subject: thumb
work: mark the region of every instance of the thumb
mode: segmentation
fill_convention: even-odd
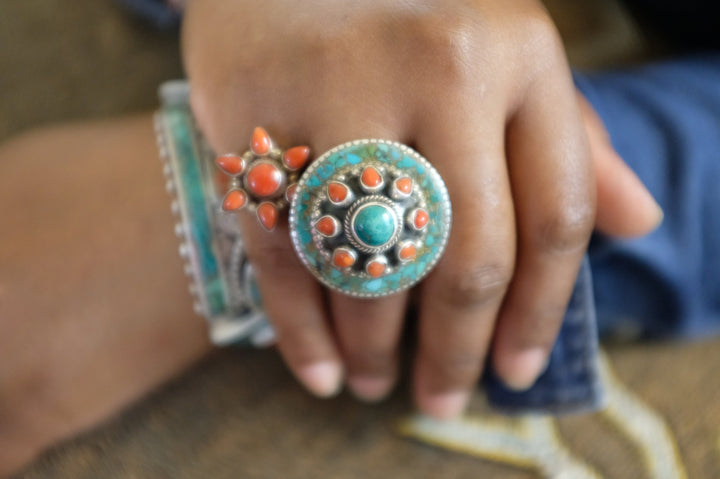
[[[660,225],[663,219],[662,210],[650,193],[635,174],[625,163],[612,146],[606,129],[602,121],[588,101],[579,93],[580,108],[588,137],[594,166],[597,188],[596,229],[605,234],[618,237],[637,237],[650,233]]]

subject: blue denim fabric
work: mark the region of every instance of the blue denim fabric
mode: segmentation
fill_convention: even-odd
[[[175,29],[179,27],[182,17],[180,12],[172,8],[163,0],[115,0],[116,2],[125,7],[131,12],[148,22],[156,28],[164,30]]]
[[[576,83],[596,109],[606,125],[614,147],[650,190],[665,212],[665,219],[660,228],[646,237],[633,240],[620,240],[596,235],[591,242],[589,256],[592,267],[594,288],[591,284],[587,265],[583,266],[547,370],[528,391],[517,392],[507,389],[490,370],[485,380],[489,400],[495,408],[512,412],[541,412],[564,413],[591,409],[601,404],[602,389],[598,383],[595,320],[596,314],[601,335],[639,338],[658,337],[696,337],[720,332],[720,148],[720,54],[709,54],[680,61],[647,66],[627,71],[576,77]]]
[[[598,320],[601,336],[632,334],[636,338],[664,338],[697,337],[720,332],[720,166],[720,52],[661,64],[650,65],[624,72],[614,72],[576,78],[578,84],[605,122],[615,149],[649,189],[665,212],[664,222],[659,229],[644,238],[626,241],[597,236],[592,240],[589,252],[593,271]]]
[[[490,364],[484,382],[489,403],[496,409],[510,413],[541,412],[559,414],[584,412],[596,409],[602,405],[603,393],[598,370],[598,342],[593,295],[593,287],[589,263],[587,257],[583,262],[558,338],[553,348],[547,368],[530,389],[520,392],[507,388],[494,373]]]

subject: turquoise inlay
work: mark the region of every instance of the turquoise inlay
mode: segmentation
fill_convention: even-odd
[[[409,157],[405,156],[401,161],[397,163],[397,166],[401,168],[409,168],[414,167],[416,163],[415,160]]]
[[[368,246],[377,247],[381,246],[389,242],[395,234],[396,226],[395,218],[391,211],[385,206],[374,204],[368,204],[360,208],[356,214],[352,226],[354,232],[360,240]]]
[[[345,291],[363,294],[377,294],[387,291],[397,290],[415,282],[418,277],[423,274],[440,249],[440,225],[450,222],[442,203],[446,195],[443,184],[435,182],[435,176],[426,168],[399,148],[384,144],[376,145],[358,144],[336,151],[323,160],[325,164],[307,172],[304,180],[304,189],[296,209],[296,226],[307,263],[319,270],[325,282],[332,286]],[[307,206],[324,183],[324,179],[334,174],[342,166],[360,164],[364,159],[394,166],[406,170],[411,178],[427,192],[428,202],[427,208],[430,224],[428,228],[428,241],[419,248],[417,260],[398,267],[394,272],[384,277],[370,280],[366,277],[351,276],[332,267],[322,255],[309,234],[302,234],[312,230],[311,210]]]
[[[202,173],[195,143],[194,132],[190,112],[185,106],[164,107],[162,114],[167,125],[168,139],[172,144],[177,162],[177,172],[184,196],[183,200],[187,211],[191,237],[196,244],[200,272],[211,316],[226,311],[226,300],[223,284],[219,274],[219,268],[213,252],[211,227],[208,211],[206,207],[206,195],[203,189]]]
[[[318,174],[322,180],[327,180],[333,174],[335,170],[333,166],[331,165],[326,165],[326,166],[318,168]]]
[[[299,236],[302,242],[305,243],[312,241],[312,236],[310,232],[311,231],[301,231],[300,233],[299,231]]]
[[[379,291],[382,287],[384,282],[382,279],[377,279],[366,282],[364,286],[366,290],[373,292]]]

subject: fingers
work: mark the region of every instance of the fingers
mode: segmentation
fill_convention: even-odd
[[[407,293],[401,293],[382,298],[364,299],[351,297],[335,292],[329,292],[329,298],[332,321],[347,372],[347,385],[356,397],[366,401],[377,401],[384,398],[391,390],[396,380],[398,369],[398,347],[407,305]],[[319,151],[325,151],[344,142],[360,138],[379,138],[400,141],[396,128],[363,119],[349,119],[341,125],[319,129],[314,144]]]
[[[444,418],[455,416],[463,410],[480,375],[497,314],[512,275],[515,252],[515,236],[512,201],[505,163],[503,143],[503,120],[499,118],[467,118],[451,113],[454,118],[439,118],[422,133],[418,147],[439,170],[449,190],[453,209],[453,225],[445,255],[422,285],[418,349],[414,373],[415,398],[422,411],[435,417]],[[485,111],[500,110],[486,107]]]
[[[588,101],[578,92],[580,108],[588,138],[595,171],[597,190],[597,209],[596,228],[606,234],[621,237],[633,237],[645,235],[657,228],[663,219],[663,212],[650,193],[635,174],[625,163],[612,146],[609,136],[602,121]]]
[[[342,385],[343,365],[331,331],[320,285],[311,276],[296,257],[291,245],[286,218],[279,222],[276,230],[271,233],[264,230],[253,215],[241,213],[240,217],[248,256],[255,269],[266,312],[276,331],[278,348],[288,366],[301,383],[311,392],[321,397],[328,397],[337,393]]]
[[[584,132],[569,76],[560,67],[559,74],[549,74],[535,81],[528,91],[525,101],[509,125],[507,138],[509,169],[514,195],[519,244],[515,274],[498,321],[493,353],[495,370],[508,385],[517,389],[528,389],[543,370],[563,318],[582,258],[594,224],[595,200],[595,185]]]
[[[407,302],[407,293],[401,293],[382,298],[367,299],[353,298],[337,293],[331,293],[331,309],[334,322],[347,371],[347,384],[354,395],[363,400],[373,402],[382,399],[389,394],[396,380],[398,371],[398,348]]]

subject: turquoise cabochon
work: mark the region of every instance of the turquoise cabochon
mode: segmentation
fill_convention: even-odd
[[[407,289],[422,279],[434,266],[444,252],[451,225],[451,206],[447,190],[438,172],[417,152],[402,144],[385,140],[356,140],[331,149],[311,164],[300,179],[290,210],[290,227],[293,244],[301,260],[318,279],[331,288],[353,296],[366,297],[384,296]],[[325,186],[338,170],[353,165],[358,165],[364,162],[383,163],[401,170],[413,180],[415,185],[425,192],[429,221],[424,243],[419,246],[416,259],[397,268],[391,273],[380,278],[373,278],[368,275],[354,275],[336,268],[318,249],[312,238],[313,219],[311,215],[311,199],[324,193]]]

